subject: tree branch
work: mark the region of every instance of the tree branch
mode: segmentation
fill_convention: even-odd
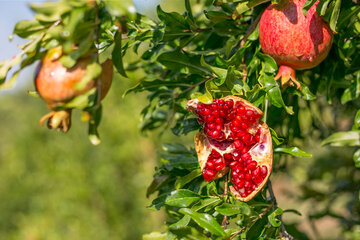
[[[281,222],[281,226],[282,235],[285,239],[286,240],[294,240],[294,237],[287,232],[284,224],[282,220],[282,215],[278,215],[276,218]],[[273,191],[272,185],[270,180],[268,180],[267,185],[268,185],[268,189],[270,197],[274,211],[278,206],[277,205],[277,201],[275,195]]]

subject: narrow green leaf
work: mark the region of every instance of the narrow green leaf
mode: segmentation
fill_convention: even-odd
[[[247,204],[243,202],[236,201],[234,204],[226,203],[223,204],[215,208],[216,211],[225,216],[230,216],[238,214],[243,214],[248,216],[251,214],[251,210],[248,204]]]
[[[218,222],[211,215],[202,213],[198,213],[190,209],[186,208],[183,208],[179,210],[180,213],[189,215],[199,226],[203,228],[207,231],[217,236],[223,237],[226,235],[224,230]]]
[[[201,102],[205,104],[211,104],[213,100],[212,96],[209,89],[210,89],[210,85],[212,81],[213,80],[208,80],[205,84],[205,93],[201,96],[197,97],[197,99]]]
[[[347,132],[337,132],[329,136],[329,137],[322,141],[321,145],[324,145],[329,144],[332,146],[360,146],[360,131],[349,131]]]
[[[353,160],[355,165],[355,167],[360,168],[360,149],[356,150],[356,151],[353,156]]]
[[[274,152],[281,153],[286,153],[296,157],[307,158],[311,158],[312,156],[312,154],[310,154],[302,150],[297,147],[293,147],[289,148],[278,148],[274,149]]]
[[[270,128],[271,136],[272,134],[272,140],[276,143],[274,144],[279,145],[283,143],[284,141],[284,139],[277,136],[277,134],[274,129]]]
[[[175,189],[179,189],[183,187],[185,185],[193,180],[198,177],[201,176],[201,169],[196,169],[191,172],[183,177],[178,178],[175,183]]]
[[[317,0],[307,0],[304,4],[302,10],[303,15],[306,16],[307,11],[314,5]]]
[[[184,215],[184,217],[177,222],[173,224],[170,225],[169,228],[174,230],[175,229],[180,229],[186,227],[189,223],[191,219],[192,218],[188,215]]]
[[[116,69],[122,76],[127,77],[126,73],[124,69],[122,57],[122,37],[121,33],[117,32],[116,33],[114,39],[115,45],[114,49],[112,53],[112,57],[113,63]]]
[[[170,195],[166,198],[165,203],[167,205],[177,207],[187,207],[196,202],[202,198],[198,194],[189,190],[183,189],[179,189],[181,190],[176,190],[170,193]]]
[[[338,19],[340,14],[341,4],[341,0],[336,0],[335,5],[333,11],[331,15],[330,22],[330,27],[333,32],[336,32],[336,27]]]

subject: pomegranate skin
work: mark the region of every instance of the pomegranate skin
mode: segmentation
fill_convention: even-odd
[[[302,8],[306,0],[289,0],[285,5],[281,6],[271,4],[264,12],[259,23],[259,39],[264,53],[269,55],[274,58],[277,63],[297,70],[308,69],[312,68],[316,66],[325,59],[329,52],[333,41],[333,34],[329,26],[316,12],[316,7],[318,1],[309,9],[305,17],[302,12]]]
[[[68,69],[62,65],[58,59],[61,57],[62,53],[61,48],[56,48],[49,51],[42,61],[41,65],[36,77],[35,82],[36,89],[43,100],[47,103],[50,108],[55,108],[58,104],[65,103],[95,87],[96,82],[95,79],[89,82],[85,88],[81,90],[76,90],[76,84],[80,82],[86,74],[86,66],[91,62],[91,57],[86,57],[79,59],[75,66],[70,69]],[[101,98],[104,98],[110,88],[112,82],[113,64],[111,60],[108,60],[102,64],[102,71],[100,76],[101,84]]]

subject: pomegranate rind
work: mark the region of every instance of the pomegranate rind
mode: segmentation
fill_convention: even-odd
[[[259,191],[263,188],[267,181],[270,175],[272,168],[273,159],[272,140],[270,130],[266,123],[261,123],[260,129],[261,129],[260,141],[252,147],[249,152],[251,155],[253,160],[257,162],[259,166],[267,166],[268,172],[266,176],[260,184],[259,184],[254,191],[244,198],[240,196],[240,193],[232,186],[230,186],[230,190],[235,199],[246,202],[251,200],[252,198],[256,196]]]
[[[251,155],[253,160],[257,162],[259,166],[267,166],[268,172],[266,176],[260,184],[256,188],[254,191],[244,198],[240,196],[240,193],[232,186],[230,186],[230,190],[235,199],[246,202],[251,200],[262,189],[266,183],[270,175],[272,168],[273,156],[272,143],[272,139],[271,135],[270,130],[266,123],[260,122],[259,123],[256,128],[250,128],[249,132],[253,134],[260,128],[261,130],[260,137],[260,141],[253,146],[249,151]],[[208,158],[211,153],[212,149],[214,149],[223,154],[226,153],[231,153],[234,149],[233,147],[229,147],[225,150],[219,149],[215,146],[211,144],[207,135],[206,135],[202,129],[194,138],[195,145],[195,149],[197,153],[199,165],[202,171],[203,171],[206,166]],[[257,112],[258,114],[263,115],[263,112],[258,108],[246,100],[236,96],[227,96],[221,99],[225,101],[232,99],[236,105],[236,102],[241,102],[243,106]],[[197,105],[201,102],[197,99],[193,99],[188,101],[187,106],[187,110],[191,112],[196,113]],[[211,181],[222,177],[229,172],[230,168],[226,166],[226,168],[219,170]]]
[[[205,166],[206,166],[207,160],[213,148],[214,149],[219,150],[215,147],[209,147],[211,146],[209,142],[208,138],[203,131],[202,131],[195,135],[194,139],[195,145],[195,149],[197,153],[199,166],[200,166],[201,170],[204,170]],[[222,177],[226,174],[228,173],[229,169],[227,166],[226,168],[222,169],[217,172],[215,176],[212,180],[214,180]]]

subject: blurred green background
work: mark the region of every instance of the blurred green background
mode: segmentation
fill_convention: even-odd
[[[122,100],[121,94],[127,82],[115,80],[113,87],[104,102],[103,120],[99,130],[102,138],[102,143],[96,147],[92,146],[87,138],[87,124],[80,122],[80,113],[74,112],[72,130],[65,134],[48,130],[39,126],[39,118],[47,112],[46,106],[41,100],[32,97],[23,92],[1,97],[0,115],[0,240],[19,239],[33,240],[38,239],[141,239],[142,233],[161,228],[162,220],[161,214],[145,209],[151,203],[145,196],[147,187],[152,180],[156,157],[153,140],[141,136],[138,128],[139,122],[140,107],[146,104],[144,96],[131,95]]]

